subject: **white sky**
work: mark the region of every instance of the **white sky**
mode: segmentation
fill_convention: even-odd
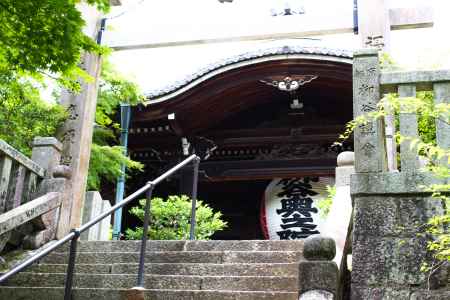
[[[302,24],[319,21],[319,26],[327,26],[329,22],[337,23],[341,18],[347,23],[352,24],[352,0],[303,0],[305,15],[281,17],[270,17],[270,9],[275,6],[284,4],[284,0],[236,0],[232,3],[220,3],[216,0],[122,0],[123,6],[113,10],[109,16],[120,16],[108,21],[110,31],[106,36],[106,42],[125,41],[129,43],[136,43],[144,39],[156,41],[171,41],[230,36],[231,35],[302,31]],[[121,51],[112,54],[111,60],[118,70],[135,80],[144,91],[165,86],[217,60],[247,51],[267,42],[268,41],[252,42],[227,43],[191,46]],[[390,7],[412,7],[418,5],[430,5],[434,7],[435,26],[428,29],[393,31],[391,37],[391,56],[402,66],[410,69],[439,67],[450,69],[450,0],[391,0]],[[351,34],[317,37],[333,47],[340,48],[359,48],[359,38]]]

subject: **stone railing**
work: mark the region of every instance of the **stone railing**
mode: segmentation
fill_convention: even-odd
[[[353,256],[352,267],[352,299],[419,299],[428,287],[440,290],[433,292],[436,299],[450,298],[450,293],[446,284],[447,268],[442,268],[431,277],[420,271],[421,263],[429,258],[426,247],[426,239],[419,235],[424,229],[420,224],[425,224],[430,217],[445,212],[441,200],[433,198],[421,186],[435,183],[445,183],[446,179],[438,179],[420,170],[418,155],[407,140],[400,145],[400,173],[388,164],[386,144],[385,120],[379,119],[356,127],[354,135],[355,161],[356,174],[351,176],[351,192],[354,204],[352,247]],[[354,116],[356,117],[375,110],[383,92],[397,92],[400,97],[414,97],[419,90],[433,90],[436,104],[450,101],[450,71],[380,73],[378,55],[376,50],[363,50],[354,54],[353,75],[353,96]],[[416,138],[418,134],[417,115],[410,113],[400,113],[399,118],[401,135]],[[443,120],[437,119],[436,124],[437,145],[448,150],[450,144],[450,125]],[[390,131],[388,135],[395,133],[393,126]],[[390,150],[397,149],[391,145]]]
[[[68,225],[68,206],[66,194],[70,192],[70,182],[67,178],[68,171],[67,167],[59,165],[61,145],[55,138],[35,138],[30,159],[0,139],[0,253],[8,242],[16,246],[22,245],[26,248],[34,249],[55,238],[67,234],[69,230]]]

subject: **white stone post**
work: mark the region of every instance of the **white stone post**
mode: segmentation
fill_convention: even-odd
[[[354,162],[354,153],[347,151],[339,154],[337,158],[336,176],[335,178],[336,194],[333,200],[325,225],[325,235],[334,239],[336,244],[336,255],[334,259],[338,267],[340,267],[351,221],[352,209],[352,202],[350,192],[350,176],[355,173]]]
[[[84,224],[108,210],[111,206],[108,200],[103,200],[99,192],[97,191],[90,191],[86,193],[85,204],[83,208],[83,218],[82,222]],[[108,240],[110,227],[111,216],[108,216],[100,222],[89,229],[81,235],[81,240],[88,240],[92,241],[97,240]]]

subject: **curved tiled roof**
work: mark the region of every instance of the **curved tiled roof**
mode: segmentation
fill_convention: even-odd
[[[344,49],[340,49],[325,47],[314,45],[285,45],[281,46],[261,48],[259,46],[257,50],[247,52],[224,59],[208,65],[189,75],[183,79],[175,82],[163,88],[149,91],[145,93],[146,98],[151,101],[153,99],[162,97],[174,92],[210,73],[217,70],[230,66],[234,64],[270,56],[303,54],[310,55],[318,55],[351,59],[353,56],[353,51]]]

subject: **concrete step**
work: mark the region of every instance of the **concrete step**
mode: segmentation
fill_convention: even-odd
[[[159,275],[196,275],[239,276],[297,276],[299,265],[296,263],[260,263],[250,264],[246,263],[238,264],[214,264],[176,263],[151,263],[145,265],[145,273]],[[76,273],[99,274],[137,274],[138,264],[123,263],[121,264],[80,264],[76,265]],[[67,264],[39,264],[31,267],[28,271],[39,273],[62,273],[66,272]]]
[[[197,290],[145,290],[145,300],[298,300],[298,292],[241,291],[219,291]],[[21,300],[62,300],[64,292],[63,288],[55,288],[35,287],[31,288],[17,287],[0,287],[0,299]],[[126,299],[126,289],[80,289],[78,288],[73,290],[73,296],[72,300],[100,299],[117,300],[122,300]]]
[[[301,252],[285,251],[193,251],[168,251],[166,252],[147,252],[145,259],[146,263],[296,263],[304,259]],[[108,264],[112,262],[117,263],[137,263],[139,258],[139,253],[135,252],[82,252],[77,254],[76,262],[83,264]],[[42,259],[40,263],[59,264],[65,264],[68,260],[68,253],[60,252],[62,253],[52,253]]]
[[[179,275],[145,275],[145,287],[153,289],[184,290],[218,290],[241,291],[288,291],[295,292],[298,288],[299,283],[296,276],[201,276]],[[126,274],[75,274],[74,279],[74,287],[83,288],[97,288],[124,289],[132,287],[136,284],[136,275]],[[65,273],[40,273],[24,272],[16,275],[3,284],[4,286],[39,287],[63,287],[65,280]]]
[[[147,241],[147,250],[150,251],[295,251],[302,252],[303,244],[303,240],[284,240],[280,241],[268,240],[254,240],[232,241],[155,241]],[[140,241],[79,241],[77,249],[78,252],[139,252],[141,243]],[[68,252],[68,243],[60,247],[57,251],[62,252]]]
[[[145,262],[145,299],[188,300],[248,300],[252,299],[271,300],[297,300],[299,287],[299,261],[305,261],[303,254],[303,241],[148,241]],[[81,241],[78,245],[74,283],[73,300],[97,298],[101,299],[124,300],[127,290],[136,285],[140,245],[140,241],[123,241],[91,242]],[[68,258],[68,245],[64,245],[25,271],[15,275],[0,288],[0,299],[18,300],[33,299],[57,300],[62,299]]]

